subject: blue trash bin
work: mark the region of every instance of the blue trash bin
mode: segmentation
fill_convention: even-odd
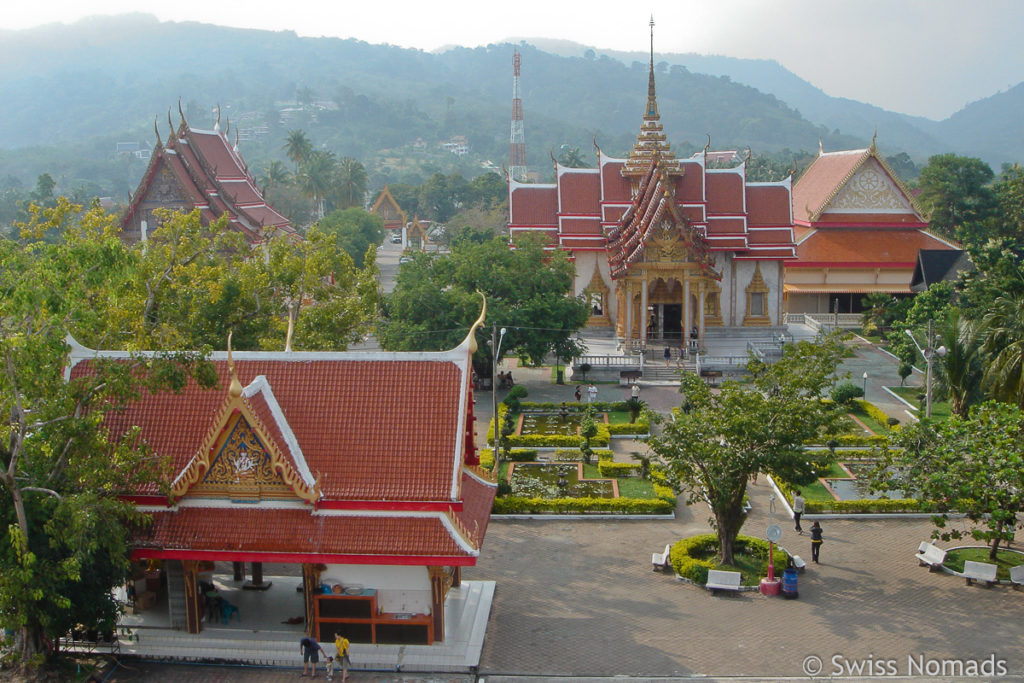
[[[789,599],[798,598],[797,581],[798,573],[796,569],[785,569],[783,573],[782,592],[783,597]]]

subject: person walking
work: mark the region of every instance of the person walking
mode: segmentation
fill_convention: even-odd
[[[348,675],[348,669],[351,664],[349,654],[350,643],[348,639],[344,638],[341,633],[336,633],[335,640],[335,645],[337,650],[337,654],[336,658],[340,664],[342,673],[341,682],[345,683]]]
[[[578,405],[581,401],[582,393],[581,385],[576,385],[574,396]]]
[[[794,495],[792,508],[795,524],[795,530],[801,535],[803,534],[800,520],[805,508],[805,501],[801,494],[801,491],[797,490]]]
[[[598,394],[598,390],[592,381],[587,388],[588,398],[588,403],[592,403],[596,402]]]
[[[319,644],[312,636],[305,636],[300,641],[300,651],[303,657],[303,671],[302,676],[316,676],[316,667],[320,654],[324,654],[326,660],[326,654]]]
[[[823,542],[823,531],[818,521],[816,519],[812,524],[810,529],[811,537],[811,545],[812,559],[814,563],[819,563],[819,558],[820,548]]]

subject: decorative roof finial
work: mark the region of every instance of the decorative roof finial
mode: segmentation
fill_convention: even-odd
[[[234,398],[239,398],[242,394],[242,387],[235,371],[232,354],[231,342],[233,331],[229,331],[227,346],[227,357],[230,376],[229,395]]]
[[[171,111],[169,107],[167,114],[167,118],[170,130],[168,140],[169,144],[175,136],[175,130],[171,115]]]
[[[469,351],[470,357],[477,351],[478,347],[475,335],[476,330],[483,326],[486,315],[487,307],[485,295],[478,290],[482,300],[482,309],[479,317],[474,323],[468,333],[466,340],[468,343]]]
[[[295,307],[294,302],[289,302],[288,307],[288,324],[286,337],[285,352],[292,352],[292,344],[294,331],[295,313]]]
[[[157,114],[154,117],[154,130],[156,137],[156,143],[157,147],[161,147],[162,143],[160,135],[158,129],[158,123],[159,119]]]
[[[235,139],[233,147],[233,151],[238,154],[239,142],[239,130],[236,126],[235,135]]]
[[[593,137],[593,145],[595,152],[599,159],[600,159],[602,152],[597,142],[596,132]]]
[[[654,61],[653,42],[653,32],[654,26],[653,13],[650,19],[650,53],[649,76],[649,99],[653,99],[655,96]],[[649,103],[648,112],[650,115],[650,105]]]
[[[181,101],[181,97],[179,97],[178,102],[178,109],[180,116],[181,122],[180,124],[182,128],[187,127],[185,116],[183,112]]]
[[[217,116],[214,128],[214,131],[220,131],[221,109],[219,102],[217,105]]]
[[[870,147],[870,151],[874,153],[877,151],[876,145],[877,137],[877,126],[876,124]]]
[[[554,169],[557,174],[558,166],[558,162],[556,158],[554,157],[553,153],[553,149],[549,149],[549,155],[553,165]]]
[[[823,141],[821,137],[819,135],[819,156],[821,156],[824,154],[823,149]]]

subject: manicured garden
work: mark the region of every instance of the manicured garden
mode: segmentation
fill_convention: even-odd
[[[718,538],[716,534],[702,534],[682,539],[673,544],[670,553],[670,563],[675,572],[683,577],[701,585],[707,583],[708,571],[713,570],[735,571],[741,573],[741,586],[757,586],[768,571],[768,553],[769,545],[767,541],[743,535],[738,536],[734,545],[734,563],[730,565],[719,564],[716,560],[718,549]],[[789,553],[775,545],[773,555],[776,572],[780,575],[789,564]]]
[[[1017,566],[1024,565],[1024,553],[1006,549],[1000,549],[994,562],[989,556],[990,549],[986,547],[967,547],[951,549],[947,553],[943,566],[958,573],[963,573],[965,561],[972,561],[997,565],[997,580],[1009,580],[1009,573],[1010,569]]]

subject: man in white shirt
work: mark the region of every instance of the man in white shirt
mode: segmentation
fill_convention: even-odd
[[[801,494],[801,491],[797,490],[794,495],[793,502],[793,514],[795,522],[795,530],[802,536],[802,530],[800,522],[800,519],[804,511],[805,505],[805,501]]]

